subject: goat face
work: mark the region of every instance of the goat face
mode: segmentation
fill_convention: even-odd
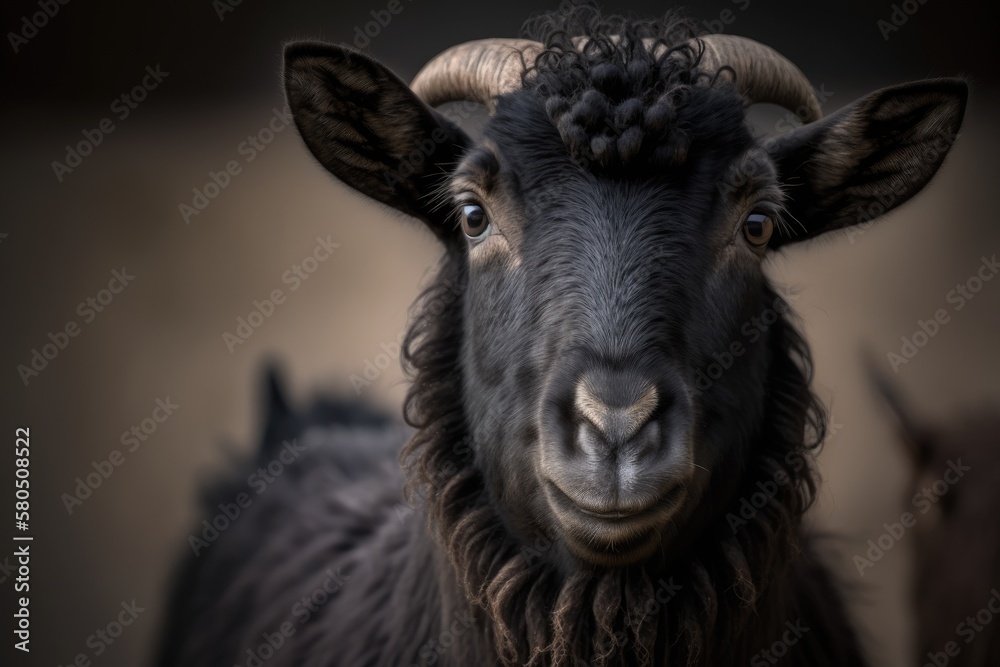
[[[466,155],[450,178],[450,193],[467,241],[469,266],[463,360],[466,407],[478,458],[495,497],[504,498],[512,514],[560,535],[573,553],[591,562],[613,564],[644,558],[662,541],[668,522],[679,527],[690,510],[700,505],[709,472],[727,458],[739,457],[744,435],[733,424],[752,432],[760,419],[768,348],[760,335],[717,380],[705,374],[719,352],[732,356],[731,345],[746,340],[739,329],[766,308],[767,294],[760,266],[782,199],[774,165],[743,125],[741,101],[731,94],[713,94],[717,114],[732,121],[721,136],[697,137],[711,149],[691,156],[681,168],[624,177],[597,173],[585,162],[573,158],[535,95],[523,90],[498,105],[483,141]]]
[[[557,537],[557,556],[617,567],[641,561],[696,537],[686,528],[698,517],[717,517],[729,501],[764,421],[765,382],[772,361],[769,326],[781,319],[782,302],[768,286],[761,267],[768,254],[785,244],[872,219],[910,198],[932,177],[953,141],[964,112],[966,89],[962,81],[938,80],[888,88],[767,143],[753,138],[742,108],[754,85],[785,104],[803,99],[813,120],[819,111],[811,90],[791,64],[759,44],[731,40],[688,51],[685,65],[643,50],[641,41],[614,38],[584,52],[583,69],[539,64],[534,83],[497,88],[496,82],[509,81],[510,44],[502,54],[491,44],[464,45],[426,69],[417,88],[427,103],[375,60],[349,49],[309,43],[291,45],[286,52],[286,84],[290,105],[305,143],[324,166],[351,187],[426,222],[447,247],[447,262],[460,266],[462,396],[455,396],[475,445],[475,459],[510,531],[523,537],[540,534]],[[481,139],[474,141],[428,105],[464,97],[485,102],[492,112]],[[696,83],[731,64],[744,87]],[[518,42],[519,64],[542,47]],[[778,78],[764,85],[751,74],[771,68]],[[561,45],[564,53],[588,48],[575,41]],[[603,65],[640,62],[611,73]]]

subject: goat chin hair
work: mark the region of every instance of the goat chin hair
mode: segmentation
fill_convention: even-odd
[[[758,602],[769,587],[782,580],[800,549],[799,524],[814,495],[816,483],[811,465],[794,466],[789,452],[808,462],[822,440],[824,417],[821,405],[809,390],[810,358],[804,340],[784,318],[775,324],[772,340],[774,359],[767,393],[771,398],[754,465],[743,488],[756,490],[755,484],[785,474],[789,479],[746,524],[734,531],[721,516],[708,525],[685,527],[703,535],[684,561],[654,562],[628,568],[578,568],[568,575],[542,556],[518,544],[509,534],[484,490],[484,479],[466,449],[454,445],[467,437],[461,409],[459,360],[461,316],[453,286],[462,284],[465,270],[459,261],[445,259],[435,282],[423,294],[404,342],[403,363],[413,381],[405,403],[406,420],[418,430],[402,451],[408,498],[421,497],[431,528],[454,569],[469,604],[486,614],[490,637],[504,665],[575,666],[583,658],[588,664],[634,666],[719,664],[728,651],[740,651],[730,642],[761,622]],[[665,604],[656,598],[671,583],[680,588]],[[808,426],[816,436],[810,444],[803,441]],[[442,312],[439,304],[456,304]]]

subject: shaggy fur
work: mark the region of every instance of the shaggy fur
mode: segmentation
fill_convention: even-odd
[[[812,468],[813,454],[823,440],[824,411],[809,387],[809,352],[803,340],[788,322],[777,322],[771,344],[773,364],[766,390],[771,399],[764,418],[765,428],[754,441],[755,455],[740,487],[733,488],[731,510],[690,531],[697,536],[685,553],[673,554],[671,561],[624,569],[578,569],[568,574],[540,557],[550,543],[522,544],[511,538],[486,491],[482,475],[464,448],[457,451],[453,444],[467,438],[461,410],[455,408],[461,387],[458,345],[462,324],[461,307],[453,307],[440,314],[425,307],[417,316],[406,340],[404,361],[415,378],[405,403],[408,422],[418,430],[402,452],[410,492],[428,500],[426,511],[471,601],[484,610],[492,621],[487,629],[505,665],[648,665],[743,664],[780,635],[787,619],[809,618],[809,628],[837,637],[836,643],[812,650],[809,665],[863,664],[859,649],[852,639],[828,574],[814,563],[798,532],[801,516],[811,503],[817,482]],[[783,474],[788,480],[747,523],[734,532],[726,518],[739,511],[735,499],[748,497]],[[444,261],[436,284],[421,297],[422,305],[439,304],[461,278],[461,261]],[[816,608],[796,596],[814,588]],[[661,590],[671,594],[666,603],[656,602]],[[472,653],[456,664],[477,664]],[[803,443],[805,431],[813,436]]]
[[[673,667],[767,663],[774,644],[787,651],[786,664],[853,667],[866,664],[830,574],[817,559],[800,523],[816,492],[814,456],[824,436],[824,412],[810,389],[809,351],[761,269],[766,250],[746,237],[750,217],[790,218],[771,239],[771,248],[848,224],[856,200],[846,195],[824,209],[816,203],[836,188],[889,198],[889,209],[921,188],[944,156],[919,173],[890,170],[914,144],[895,145],[893,136],[927,142],[958,129],[966,89],[954,80],[883,91],[767,146],[754,139],[728,72],[701,72],[691,24],[671,17],[659,22],[604,18],[587,5],[529,21],[526,31],[547,47],[518,90],[499,99],[478,143],[423,104],[403,82],[367,55],[318,43],[292,44],[286,51],[286,88],[298,129],[313,155],[345,184],[427,223],[443,242],[444,252],[435,281],[416,303],[402,358],[412,382],[404,409],[413,434],[407,440],[377,419],[357,422],[351,405],[296,415],[279,408],[257,460],[211,501],[206,513],[215,515],[290,447],[277,441],[291,438],[305,447],[209,545],[198,545],[179,586],[161,665],[359,666],[440,665]],[[625,442],[602,441],[573,409],[572,389],[586,379],[609,407],[627,407],[629,382],[652,385],[660,402],[638,434]],[[467,239],[456,213],[479,205],[492,233]],[[850,166],[821,182],[800,170],[825,158]],[[599,510],[607,499],[649,501],[640,511],[608,514]],[[703,387],[698,378],[727,353],[727,367]],[[655,59],[638,47],[653,37],[666,51]],[[883,139],[850,146],[842,137],[876,135]],[[573,37],[588,40],[577,54]]]

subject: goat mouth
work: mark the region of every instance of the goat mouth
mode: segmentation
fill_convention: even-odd
[[[582,504],[571,497],[552,480],[546,480],[546,494],[559,522],[568,547],[580,558],[598,565],[609,566],[620,566],[632,564],[650,556],[661,542],[661,529],[676,514],[687,494],[683,484],[675,484],[653,502],[634,507],[610,509],[599,508]]]

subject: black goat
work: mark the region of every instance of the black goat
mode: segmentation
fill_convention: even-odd
[[[286,90],[299,131],[317,160],[347,185],[428,224],[445,248],[436,281],[419,300],[402,355],[413,380],[404,414],[415,431],[401,451],[402,475],[385,446],[367,447],[377,429],[319,429],[303,454],[189,567],[187,592],[178,597],[167,665],[433,665],[764,665],[777,655],[808,666],[865,664],[835,587],[799,526],[817,488],[812,462],[824,432],[824,410],[810,390],[810,353],[762,269],[768,255],[793,243],[877,217],[917,194],[941,165],[963,118],[967,91],[963,82],[944,78],[882,89],[821,120],[818,101],[802,72],[772,49],[741,37],[697,35],[687,20],[632,21],[582,6],[531,20],[523,40],[486,40],[453,47],[425,67],[410,88],[377,61],[350,49],[313,42],[286,48]],[[795,110],[808,123],[766,143],[754,137],[744,111],[749,103],[767,101]],[[431,107],[455,100],[479,101],[492,112],[477,142]],[[403,477],[414,510],[401,501]]]

